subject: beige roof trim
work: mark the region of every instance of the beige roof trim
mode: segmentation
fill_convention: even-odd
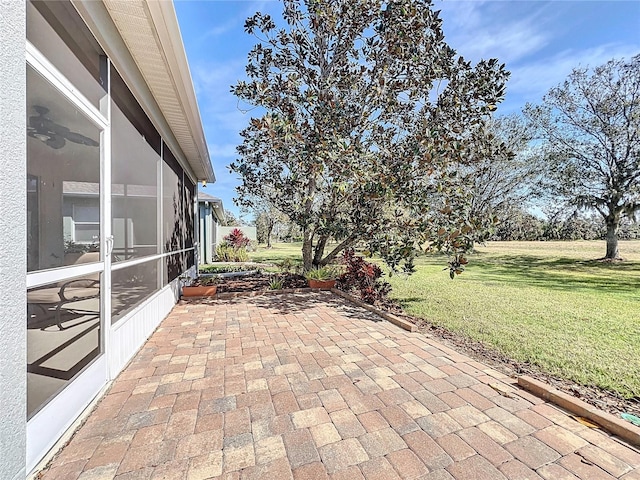
[[[75,0],[74,4],[96,36],[104,49],[169,146],[173,151],[177,143],[197,180],[216,181],[211,164],[190,72],[174,7],[172,1],[144,0],[104,0],[100,2],[89,0]],[[165,124],[170,130],[170,135],[166,131]],[[126,52],[122,52],[122,46],[126,46]],[[164,118],[158,119],[158,112]],[[105,12],[109,16],[106,22]],[[144,83],[140,82],[140,75]]]

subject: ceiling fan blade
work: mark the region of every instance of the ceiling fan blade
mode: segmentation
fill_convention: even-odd
[[[59,135],[63,135],[64,136],[71,131],[70,130],[70,129],[66,127],[56,123],[50,120],[47,120],[46,126],[52,131]]]
[[[27,134],[42,141],[52,148],[59,149],[65,145],[65,139],[75,143],[89,146],[98,147],[99,143],[94,140],[79,133],[71,131],[68,127],[59,124],[44,116],[50,111],[47,107],[35,105],[33,107],[39,115],[29,117],[29,125]]]
[[[65,138],[72,142],[79,144],[96,147],[99,146],[99,143],[90,138],[78,133],[69,131],[67,129],[67,132],[62,134]]]

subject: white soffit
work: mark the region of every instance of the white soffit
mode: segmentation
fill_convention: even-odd
[[[151,92],[166,121],[199,180],[215,181],[215,176],[211,164],[186,56],[174,8],[172,1],[144,0],[102,0],[105,6]]]

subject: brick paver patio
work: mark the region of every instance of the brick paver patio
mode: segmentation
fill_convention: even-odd
[[[605,433],[585,427],[560,410],[512,386],[509,378],[420,334],[405,331],[327,292],[179,304],[145,345],[69,443],[43,473],[42,479],[272,479],[429,479],[585,479],[640,479],[640,453]],[[498,392],[507,389],[515,391],[508,397]]]

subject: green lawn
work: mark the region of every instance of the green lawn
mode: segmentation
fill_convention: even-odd
[[[605,263],[593,261],[604,254],[604,242],[493,242],[477,249],[465,273],[450,281],[444,257],[437,254],[418,258],[416,273],[409,277],[393,276],[390,280],[393,286],[392,296],[400,302],[407,312],[491,346],[513,359],[532,363],[545,372],[588,385],[595,385],[618,392],[627,397],[640,397],[640,241],[620,242],[620,253],[627,261],[620,263]],[[260,249],[252,255],[253,259],[263,261],[271,259],[300,258],[300,244],[278,244],[271,250]]]
[[[255,252],[249,252],[250,259],[255,262],[266,263],[278,263],[288,258],[289,259],[302,263],[302,245],[299,241],[298,243],[274,243],[271,249],[267,249],[262,243]]]

